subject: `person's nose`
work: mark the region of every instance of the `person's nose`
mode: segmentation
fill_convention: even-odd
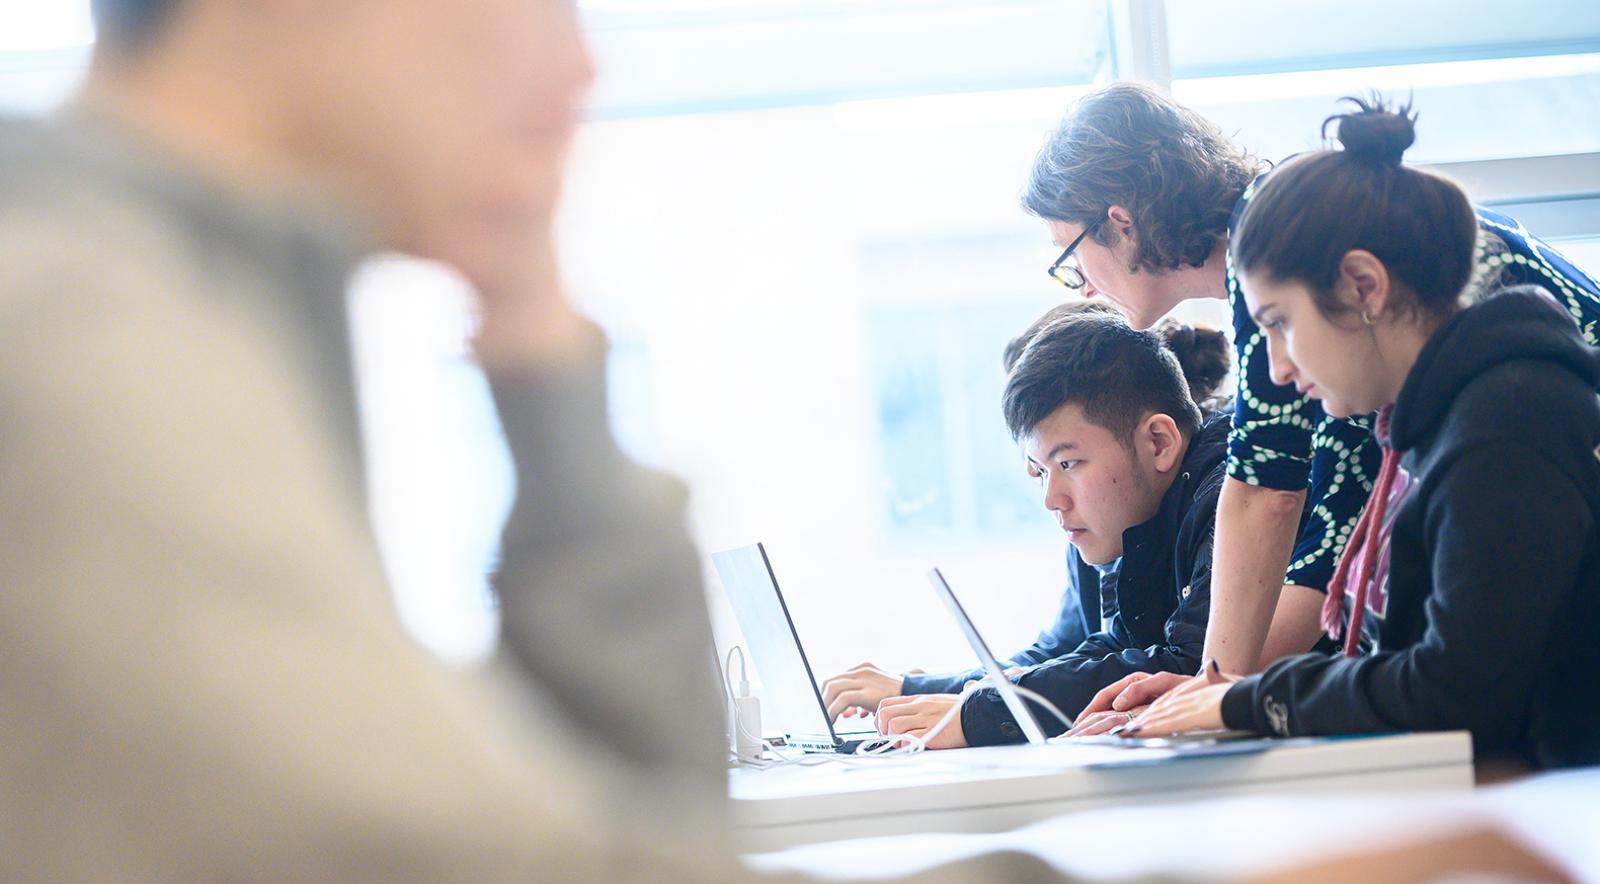
[[[559,14],[562,18],[558,25],[558,39],[553,40],[546,61],[546,70],[556,74],[549,78],[548,87],[559,93],[561,100],[572,105],[578,105],[585,99],[597,76],[596,63],[578,18],[577,4],[566,4]]]
[[[1047,509],[1057,514],[1058,518],[1071,511],[1073,506],[1073,498],[1062,482],[1052,477],[1045,482],[1044,504]]]
[[[1267,335],[1266,340],[1268,355],[1270,377],[1275,384],[1282,385],[1288,385],[1294,383],[1297,375],[1297,368],[1286,352],[1286,348],[1280,337],[1273,335]]]

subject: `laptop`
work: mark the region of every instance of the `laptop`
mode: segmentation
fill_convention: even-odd
[[[765,688],[762,705],[763,730],[781,735],[785,745],[810,752],[851,753],[864,743],[879,743],[879,734],[866,719],[836,728],[830,718],[763,545],[757,544],[713,553],[711,558],[747,642],[750,656]]]
[[[1046,738],[1037,720],[1005,674],[1002,666],[994,656],[959,602],[939,569],[935,568],[929,572],[928,577],[937,594],[961,630],[988,677],[988,685],[993,686],[1015,719],[1030,744],[1039,745],[1046,744]]]

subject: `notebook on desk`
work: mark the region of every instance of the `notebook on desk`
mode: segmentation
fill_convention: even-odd
[[[837,727],[830,717],[763,544],[757,544],[713,553],[711,558],[747,643],[750,656],[765,688],[762,716],[766,731],[781,735],[784,745],[810,752],[849,753],[864,743],[878,741],[876,727],[865,718]]]

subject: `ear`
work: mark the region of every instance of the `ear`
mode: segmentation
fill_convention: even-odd
[[[1166,413],[1153,413],[1144,419],[1138,431],[1138,435],[1142,448],[1148,452],[1153,466],[1158,473],[1165,473],[1174,469],[1180,463],[1183,447],[1183,437],[1174,420]]]
[[[1383,314],[1390,302],[1392,293],[1391,280],[1386,267],[1376,256],[1366,250],[1357,249],[1347,252],[1341,260],[1334,293],[1353,310],[1375,319]]]
[[[1127,208],[1120,205],[1112,205],[1107,211],[1106,225],[1116,232],[1120,239],[1127,239],[1137,244],[1137,235],[1132,214]]]

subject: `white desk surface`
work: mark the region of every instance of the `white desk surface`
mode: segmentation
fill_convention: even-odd
[[[811,844],[746,858],[755,869],[802,872],[835,880],[911,876],[937,865],[1003,851],[1035,855],[1072,879],[1121,882],[1154,878],[1233,882],[1336,854],[1410,843],[1432,836],[1490,828],[1500,830],[1562,868],[1573,881],[1600,882],[1600,766],[1545,774],[1511,783],[1475,789],[1401,793],[1317,790],[1223,797],[1162,804],[1135,804],[1051,817],[1021,828],[995,833],[905,835]]]
[[[1473,786],[1471,743],[1466,732],[1287,741],[1264,753],[1171,759],[1158,750],[1130,749],[1069,742],[928,752],[906,757],[859,759],[843,756],[827,763],[735,770],[730,777],[735,827],[744,850],[759,851],[836,839],[932,832],[997,832],[1064,813],[1098,807],[1275,792],[1467,790]]]

